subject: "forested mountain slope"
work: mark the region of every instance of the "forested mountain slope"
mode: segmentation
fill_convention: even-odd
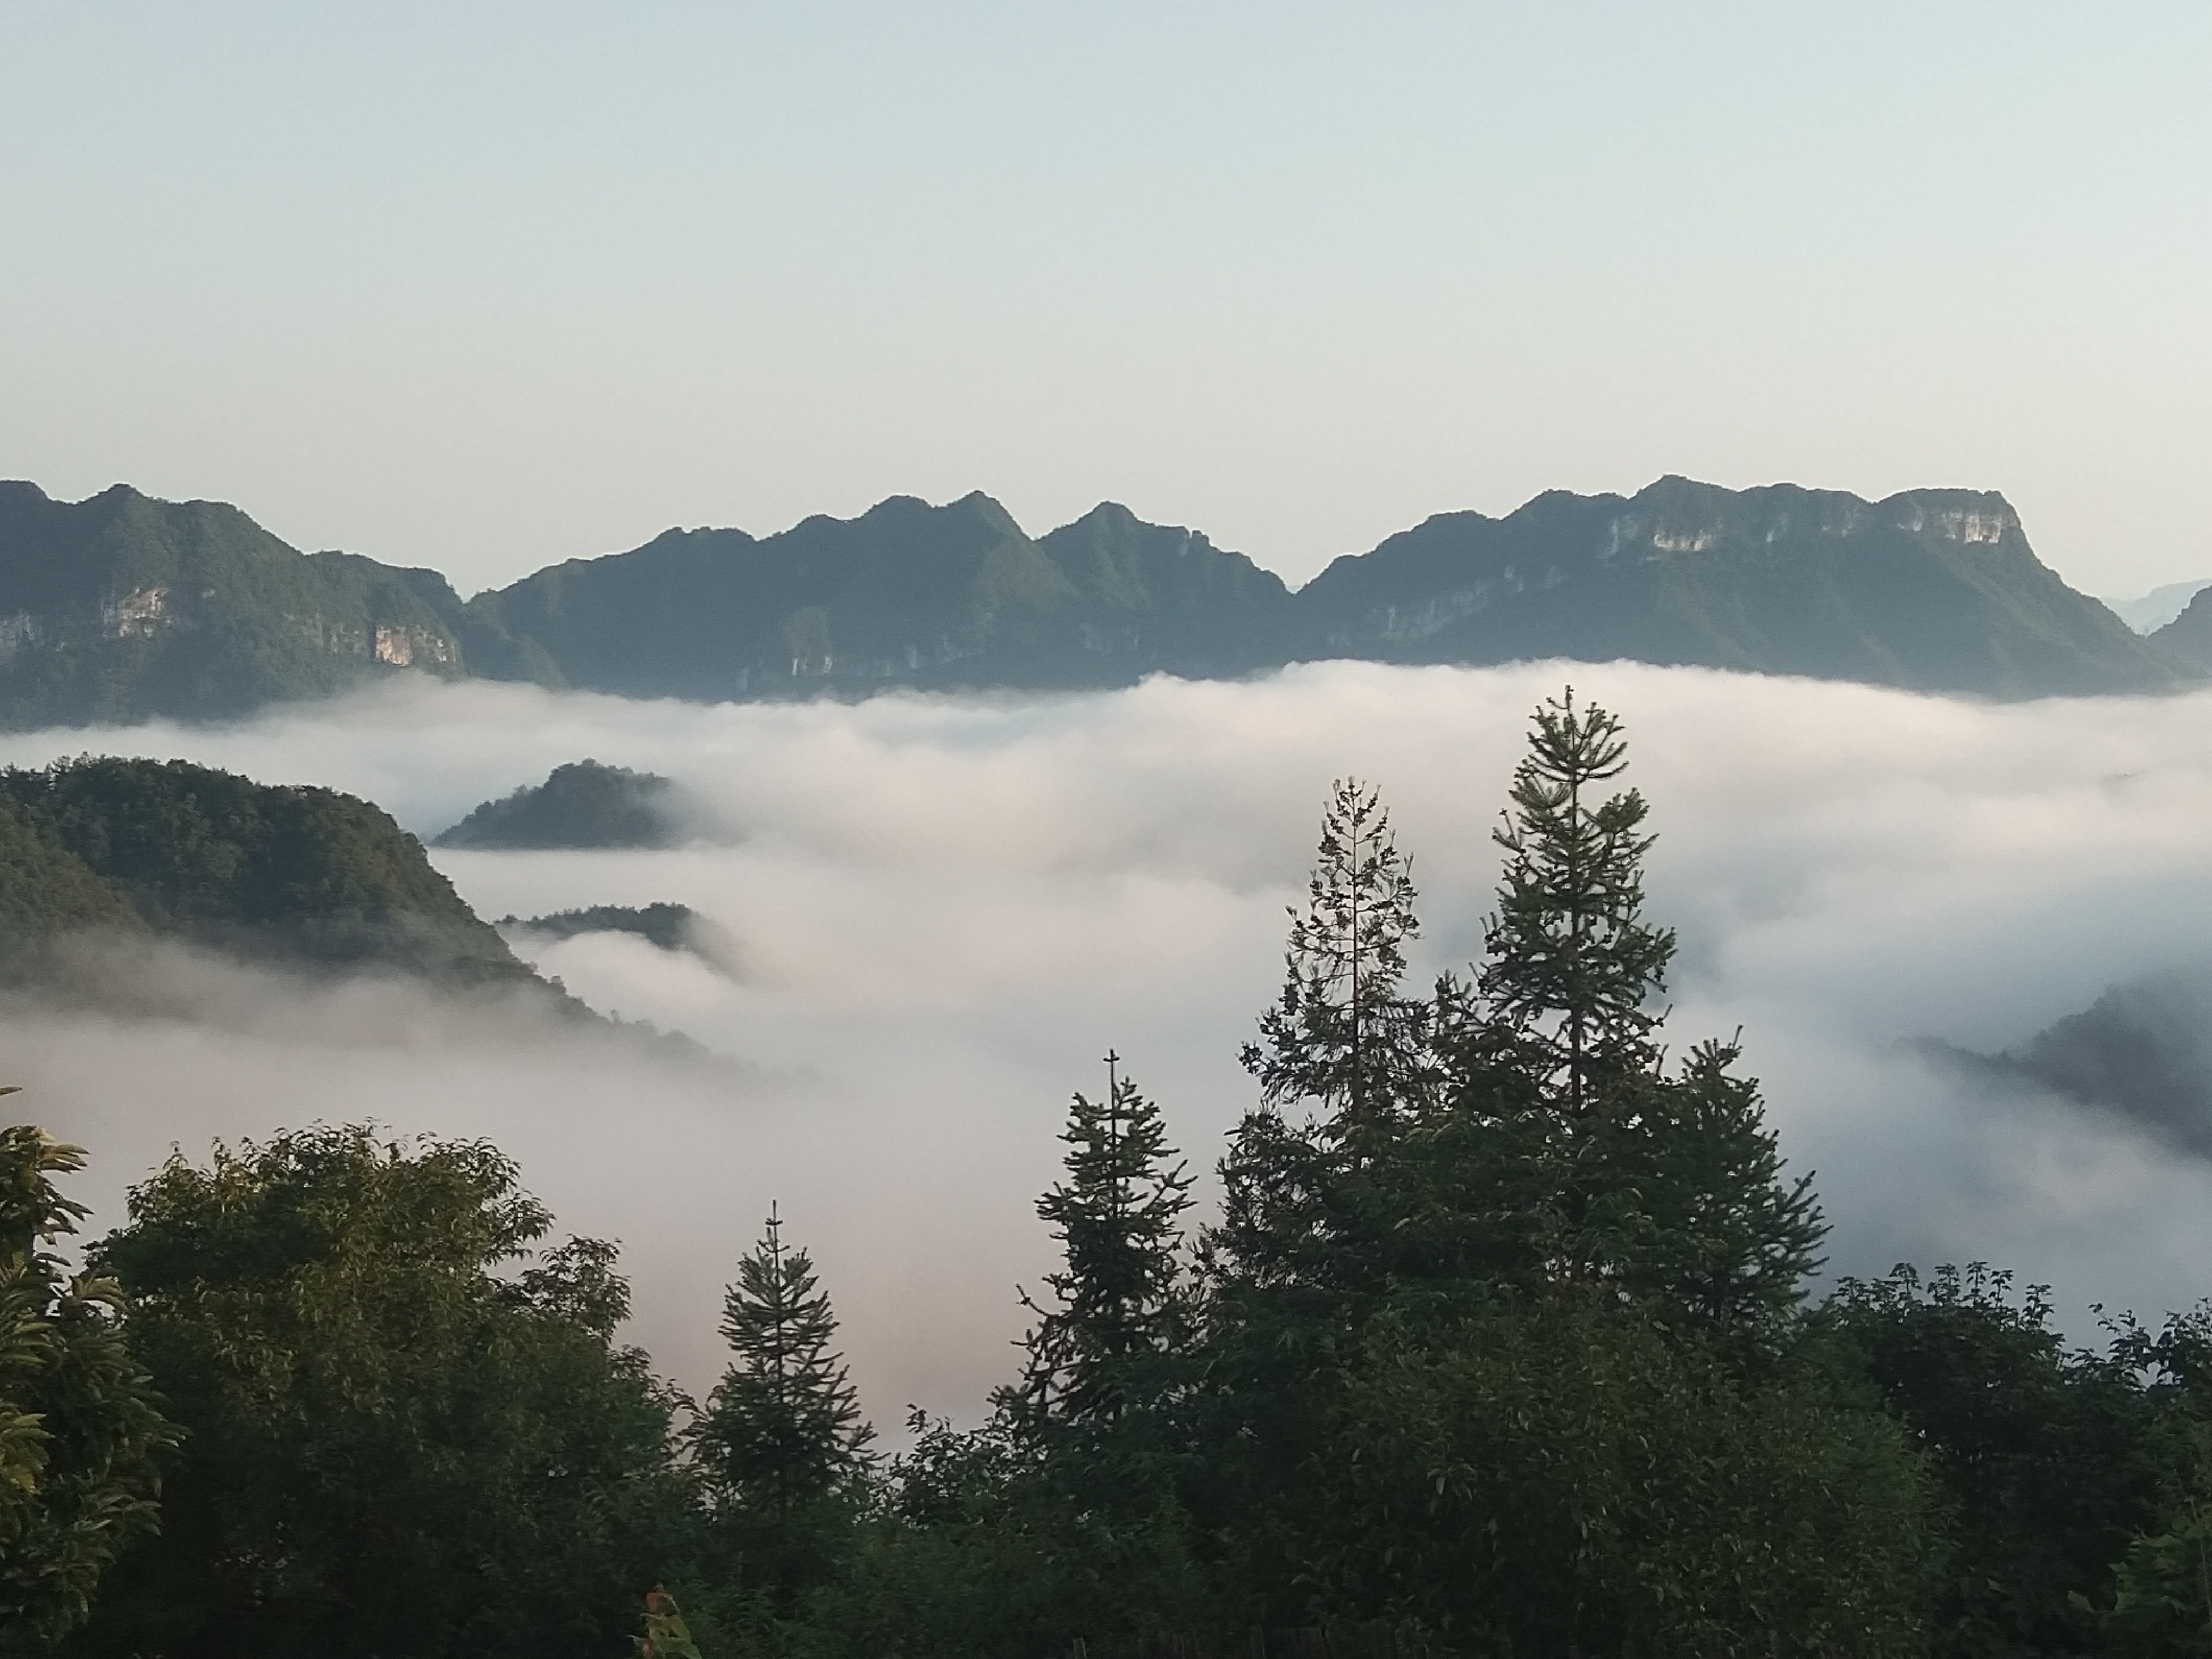
[[[1147,525],[1110,504],[1038,540],[1029,537],[1000,504],[979,492],[943,507],[894,496],[850,521],[818,516],[765,539],[733,530],[671,531],[629,553],[554,566],[475,602],[498,629],[540,647],[566,684],[635,695],[738,699],[864,692],[883,687],[1062,689],[1127,684],[1156,669],[1201,677],[1246,672],[1284,661],[1282,622],[1291,598],[1279,578],[1190,532]]]
[[[2152,646],[2184,668],[2212,674],[2212,587],[2200,591],[2176,618],[2148,636]]]
[[[663,847],[677,843],[680,827],[672,811],[674,787],[669,779],[588,759],[556,767],[544,784],[520,788],[506,797],[481,803],[459,821],[433,838],[433,845],[466,848],[519,848]]]
[[[1630,497],[1547,493],[1500,520],[1468,512],[1437,516],[1362,556],[1341,558],[1298,593],[1298,654],[1414,662],[1491,663],[1547,657],[1689,664],[2000,696],[2150,690],[2172,683],[2170,666],[2100,602],[2075,592],[2034,556],[2014,512],[2001,495],[1960,490],[1913,490],[1878,501],[1784,484],[1736,492],[1670,477]]]
[[[159,501],[121,484],[78,503],[55,501],[32,483],[0,482],[0,716],[13,726],[139,720],[152,715],[213,719],[244,713],[273,700],[327,694],[373,674],[410,666],[445,674],[518,672],[437,572],[393,568],[349,553],[301,554],[228,504]]]
[[[1995,696],[2159,690],[2212,674],[2212,626],[2191,611],[2148,642],[2039,562],[2002,496],[1957,490],[1911,491],[1879,501],[1783,485],[1739,492],[1668,477],[1630,497],[1547,493],[1504,518],[1444,514],[1334,565],[1295,595],[1273,574],[1188,529],[1149,525],[1113,503],[1037,538],[980,492],[941,507],[895,496],[851,520],[817,516],[765,538],[732,529],[672,530],[632,551],[555,565],[463,605],[442,576],[340,553],[299,554],[229,506],[155,501],[121,485],[81,503],[55,502],[30,483],[0,484],[0,722],[9,726],[237,715],[272,700],[322,694],[403,667],[702,701],[864,695],[884,689],[1054,690],[1129,684],[1149,672],[1231,678],[1317,657],[1475,665],[1546,658],[1693,664]]]
[[[373,804],[325,788],[270,785],[185,763],[101,758],[64,762],[46,769],[0,770],[0,939],[14,956],[58,933],[87,926],[150,932],[259,958],[337,967],[384,966],[472,983],[528,983],[534,977],[429,863],[420,843]]]

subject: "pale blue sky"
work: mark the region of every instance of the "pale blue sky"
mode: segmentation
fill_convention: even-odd
[[[631,546],[672,522],[770,529],[902,491],[941,499],[983,488],[1039,530],[1110,496],[1155,520],[1194,525],[1294,578],[1439,509],[1505,510],[1543,487],[1632,489],[1668,471],[1738,484],[1785,479],[1874,494],[1935,483],[2003,489],[2049,561],[2096,592],[2212,573],[2203,463],[2212,415],[2212,9],[2196,4],[143,4],[0,0],[0,470],[75,497],[123,478],[159,494],[234,499],[289,540],[444,568],[467,591],[556,559]]]

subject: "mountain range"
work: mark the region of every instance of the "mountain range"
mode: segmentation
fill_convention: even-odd
[[[1913,490],[1877,501],[1784,484],[1739,491],[1668,477],[1630,496],[1547,492],[1504,517],[1445,513],[1336,562],[1300,589],[1193,530],[1149,524],[1111,503],[1039,537],[980,492],[941,506],[893,496],[852,520],[818,516],[766,538],[732,529],[672,530],[629,551],[562,562],[465,601],[441,574],[339,552],[301,553],[224,503],[160,501],[121,484],[80,502],[57,501],[29,483],[0,483],[0,723],[10,726],[227,716],[404,670],[700,700],[856,696],[890,688],[1050,690],[1127,685],[1151,672],[1222,678],[1323,658],[1474,665],[1547,658],[1698,665],[1998,697],[2164,691],[2212,675],[2212,607],[2199,603],[2146,639],[2040,562],[2002,495],[1963,490]]]

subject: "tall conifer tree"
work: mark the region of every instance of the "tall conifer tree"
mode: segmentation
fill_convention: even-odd
[[[1730,1071],[1741,1051],[1734,1042],[1704,1042],[1670,1078],[1660,1042],[1662,995],[1675,935],[1643,921],[1642,863],[1654,840],[1642,830],[1649,808],[1636,790],[1597,795],[1627,767],[1621,722],[1600,706],[1577,706],[1571,689],[1538,707],[1496,841],[1507,854],[1474,994],[1450,1003],[1444,1022],[1459,1073],[1458,1121],[1440,1139],[1462,1159],[1461,1208],[1514,1216],[1500,1232],[1518,1232],[1526,1249],[1521,1270],[1607,1284],[1617,1294],[1723,1327],[1759,1321],[1796,1304],[1825,1231],[1806,1176],[1789,1183],[1754,1083]]]
[[[828,1495],[863,1464],[872,1431],[864,1421],[842,1356],[833,1348],[837,1322],[805,1249],[787,1249],[781,1239],[781,1219],[773,1205],[761,1239],[740,1262],[737,1281],[727,1288],[721,1331],[737,1357],[709,1397],[692,1437],[708,1480],[724,1507],[787,1523],[798,1510]]]
[[[1180,1217],[1190,1206],[1188,1171],[1167,1141],[1159,1110],[1119,1069],[1119,1055],[1108,1054],[1108,1092],[1097,1102],[1076,1093],[1065,1131],[1066,1178],[1038,1200],[1036,1210],[1062,1246],[1064,1266],[1045,1279],[1050,1305],[1024,1298],[1039,1321],[1024,1339],[1027,1358],[1022,1384],[1006,1400],[1018,1422],[1035,1431],[1069,1426],[1109,1427],[1157,1400],[1170,1381],[1167,1369],[1190,1338],[1190,1310],[1180,1253]]]
[[[1307,1103],[1326,1133],[1340,1140],[1358,1125],[1402,1109],[1425,1081],[1425,1005],[1401,995],[1406,942],[1419,933],[1409,860],[1399,853],[1378,790],[1350,778],[1334,783],[1304,909],[1291,909],[1284,991],[1261,1020],[1261,1042],[1245,1047],[1243,1063],[1261,1082],[1263,1105],[1273,1111]]]
[[[1486,925],[1486,958],[1476,981],[1489,1018],[1519,1039],[1522,1058],[1571,1116],[1582,1115],[1610,1081],[1655,1066],[1658,1053],[1654,1034],[1662,1017],[1650,1007],[1674,951],[1674,933],[1642,922],[1641,864],[1654,839],[1640,832],[1649,806],[1633,788],[1593,800],[1594,788],[1626,769],[1626,744],[1618,719],[1594,704],[1577,710],[1571,689],[1535,710],[1527,754],[1514,771],[1504,823],[1492,836],[1506,855],[1496,912]]]
[[[1283,993],[1261,1019],[1261,1041],[1243,1049],[1243,1063],[1261,1082],[1261,1105],[1244,1117],[1220,1166],[1224,1187],[1222,1221],[1202,1239],[1201,1252],[1217,1289],[1239,1285],[1334,1294],[1373,1270],[1374,1177],[1390,1148],[1433,1099],[1440,1079],[1431,1042],[1431,1005],[1404,994],[1405,944],[1419,934],[1415,889],[1376,788],[1347,778],[1332,787],[1305,907],[1291,909]]]

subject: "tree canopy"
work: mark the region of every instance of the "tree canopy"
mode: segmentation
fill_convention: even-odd
[[[74,1279],[48,1249],[78,1214],[49,1184],[75,1155],[26,1130],[0,1142],[0,1591],[12,1599],[0,1651],[137,1659],[271,1656],[696,1654],[710,1658],[1223,1659],[1262,1652],[1465,1659],[1577,1653],[1660,1659],[2125,1659],[2212,1651],[2212,1308],[2148,1326],[2116,1316],[2095,1347],[2069,1347],[2045,1293],[1979,1266],[1840,1282],[1811,1302],[1826,1228],[1808,1176],[1790,1171],[1735,1035],[1670,1047],[1666,987],[1674,936],[1644,914],[1650,810],[1627,787],[1622,721],[1569,692],[1538,708],[1492,841],[1501,866],[1480,960],[1413,985],[1419,896],[1376,787],[1345,779],[1329,791],[1306,902],[1290,912],[1283,988],[1241,1052],[1257,1093],[1219,1158],[1220,1208],[1210,1215],[1158,1103],[1109,1053],[1105,1091],[1066,1109],[1061,1175],[1035,1204],[1060,1259],[1023,1304],[1030,1326],[986,1420],[966,1428],[913,1411],[895,1456],[877,1455],[819,1271],[774,1206],[723,1297],[729,1364],[703,1401],[685,1401],[618,1338],[629,1303],[611,1244],[551,1238],[551,1219],[493,1146],[317,1127],[164,1164]]]

